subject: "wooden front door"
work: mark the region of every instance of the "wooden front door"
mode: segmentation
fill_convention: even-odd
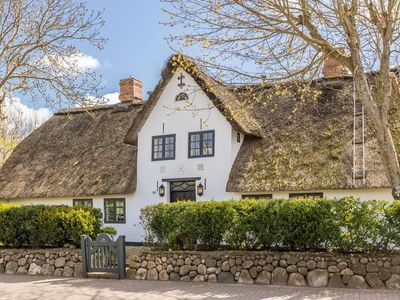
[[[172,181],[174,182],[170,182],[170,201],[171,203],[179,201],[196,201],[196,194],[195,181]]]

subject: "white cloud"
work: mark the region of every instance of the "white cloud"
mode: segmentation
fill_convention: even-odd
[[[78,53],[66,59],[69,61],[73,64],[77,66],[79,70],[83,71],[96,69],[100,67],[100,63],[97,58],[94,57],[83,53]]]
[[[37,109],[31,108],[21,102],[21,100],[17,97],[10,98],[5,99],[4,107],[3,107],[5,115],[11,119],[17,119],[23,122],[25,126],[34,129],[38,127],[46,121],[52,116],[52,112],[46,108],[41,108]]]
[[[95,105],[99,105],[116,104],[120,102],[119,98],[119,94],[118,92],[114,92],[112,93],[108,93],[98,98],[90,95],[86,96],[86,100],[88,100],[81,103],[75,105],[75,107],[87,107]]]
[[[117,92],[113,92],[115,93],[109,93],[104,95],[103,98],[105,102],[105,103],[110,104],[115,104],[120,102],[119,97],[119,93]]]
[[[81,52],[76,53],[69,56],[59,56],[49,55],[41,59],[42,63],[47,66],[50,66],[54,64],[66,70],[69,70],[72,74],[77,73],[88,71],[92,71],[100,67],[101,65],[98,59],[90,55],[85,54]]]

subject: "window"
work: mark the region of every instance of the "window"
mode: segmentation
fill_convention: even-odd
[[[152,137],[152,159],[153,161],[158,160],[168,160],[175,159],[175,134],[171,135],[156,136]]]
[[[289,198],[323,198],[323,193],[290,193],[289,196]]]
[[[105,223],[125,223],[126,219],[125,204],[125,199],[123,198],[115,198],[113,199],[104,199],[104,207],[105,205],[104,211],[105,215],[104,220]]]
[[[196,132],[189,133],[189,158],[202,157],[214,156],[215,132],[213,129],[212,131],[208,131]]]
[[[189,99],[188,95],[186,93],[182,92],[180,93],[176,96],[175,101],[188,101]]]
[[[87,207],[92,208],[93,206],[93,200],[91,199],[73,199],[73,206],[76,207]]]
[[[273,199],[272,194],[247,194],[245,195],[241,195],[242,199]]]

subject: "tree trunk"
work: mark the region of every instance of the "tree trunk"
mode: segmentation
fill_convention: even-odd
[[[382,155],[383,162],[386,170],[387,176],[392,188],[392,194],[395,200],[400,200],[400,186],[399,165],[396,148],[395,148],[391,133],[389,126],[386,121],[384,124],[382,119],[376,128],[377,134],[378,142],[380,146],[380,151]]]
[[[395,200],[400,200],[400,168],[396,149],[392,137],[386,114],[382,114],[374,99],[369,87],[365,73],[363,71],[357,72],[357,70],[354,74],[355,85],[361,101],[365,108],[368,115],[372,120],[372,122],[376,131],[376,138],[378,139],[378,143],[384,166],[386,175],[392,188],[392,194]]]

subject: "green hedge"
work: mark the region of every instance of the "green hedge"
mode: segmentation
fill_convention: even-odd
[[[85,234],[94,237],[100,232],[102,223],[102,214],[99,209],[83,208],[77,208],[65,206],[46,206],[42,205],[32,206],[22,206],[18,207],[5,204],[0,204],[0,243],[8,247],[32,247],[55,246],[62,246],[67,243],[80,244],[80,235]]]
[[[183,202],[153,205],[142,209],[141,217],[142,223],[146,231],[146,241],[166,248],[179,249],[200,249],[215,250],[221,248],[234,250],[238,249],[253,250],[267,249],[288,250],[333,250],[349,252],[355,252],[388,251],[400,246],[400,202],[375,201],[362,201],[354,198],[332,199],[267,199],[263,200],[259,199],[197,202]]]

